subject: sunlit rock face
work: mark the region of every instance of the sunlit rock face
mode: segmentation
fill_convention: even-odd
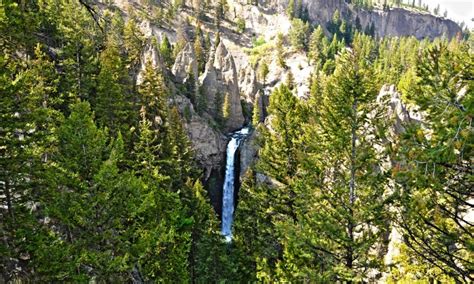
[[[336,10],[340,12],[343,18],[349,21],[353,24],[358,20],[363,29],[373,24],[376,36],[380,37],[389,36],[414,36],[419,39],[428,38],[432,39],[438,37],[445,36],[449,38],[453,38],[462,32],[459,26],[451,20],[436,16],[423,12],[392,7],[389,11],[383,11],[377,8],[371,11],[356,8],[349,4],[347,0],[302,0],[303,6],[307,8],[310,21],[316,24],[320,24],[324,26],[331,20],[333,15]],[[274,0],[280,8],[288,6],[288,0]]]
[[[222,105],[223,104],[226,96],[229,104],[229,117],[225,120],[224,131],[229,132],[241,128],[244,122],[244,118],[241,106],[237,72],[233,57],[228,51],[222,42],[217,47],[206,66],[205,71],[200,80],[202,85],[202,93],[206,98],[208,112],[215,117],[221,115],[217,112],[222,112],[222,106],[215,106],[219,100]]]

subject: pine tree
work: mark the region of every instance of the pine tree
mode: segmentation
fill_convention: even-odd
[[[286,80],[286,82],[285,82],[288,87],[289,90],[294,91],[296,86],[295,85],[295,79],[293,74],[290,69],[287,75]]]
[[[229,94],[225,94],[224,96],[224,100],[222,106],[222,118],[226,121],[228,120],[231,114],[231,111],[230,98]]]
[[[192,190],[193,195],[190,199],[189,210],[193,217],[190,251],[190,272],[192,280],[199,283],[203,282],[224,281],[236,280],[232,268],[233,263],[227,255],[227,245],[223,242],[223,238],[220,232],[219,223],[213,208],[212,208],[201,183],[198,181],[193,184],[188,183],[188,187]]]
[[[268,65],[266,61],[263,61],[259,67],[259,73],[260,77],[263,82],[263,88],[265,88],[266,83],[266,79],[268,75],[269,71],[269,69]]]
[[[321,26],[318,26],[313,32],[310,37],[309,46],[309,56],[310,60],[312,60],[314,64],[320,68],[324,65],[327,56],[324,52],[328,49],[329,43],[326,37],[325,36]]]
[[[129,235],[130,229],[124,223],[130,216],[129,206],[133,208],[139,204],[133,193],[137,191],[138,181],[128,174],[119,170],[118,164],[123,157],[123,141],[120,135],[108,144],[106,131],[99,129],[95,126],[89,104],[82,102],[71,106],[71,114],[58,129],[58,149],[52,156],[53,163],[48,171],[48,189],[42,194],[43,213],[51,219],[47,227],[48,237],[35,239],[35,244],[41,248],[33,252],[36,269],[49,280],[67,279],[73,281],[79,281],[90,278],[94,273],[102,280],[123,277],[122,273],[131,267],[130,258],[125,256],[130,250],[129,242],[123,242],[122,238]]]
[[[196,61],[197,59],[198,71],[199,73],[203,72],[206,64],[204,51],[203,46],[202,38],[202,34],[200,26],[197,26],[195,34],[196,34],[194,42],[194,50]]]
[[[138,73],[138,69],[141,61],[141,53],[143,48],[144,40],[144,36],[139,29],[137,24],[134,19],[130,19],[130,20],[126,22],[124,29],[124,38],[123,40],[125,49],[127,53],[127,60],[126,62],[132,73]],[[136,76],[133,80],[136,84]]]
[[[187,134],[184,128],[182,120],[177,108],[173,107],[170,111],[169,116],[169,127],[167,141],[170,153],[171,163],[168,164],[168,168],[165,168],[166,172],[172,177],[171,188],[173,191],[177,191],[184,186],[185,182],[190,178],[194,180],[197,176],[198,171],[196,170],[197,166],[194,162],[194,154]]]
[[[154,69],[150,61],[145,62],[145,70],[144,70],[142,83],[138,87],[139,103],[147,116],[147,119],[153,123],[153,127],[162,130],[166,127],[167,111],[168,88],[167,87],[164,80],[163,75]]]
[[[243,254],[241,261],[247,266],[246,270],[259,268],[258,277],[261,281],[278,281],[276,266],[281,259],[280,247],[284,238],[278,231],[278,224],[284,220],[296,220],[295,203],[297,199],[292,185],[296,176],[298,163],[298,150],[301,145],[298,142],[298,137],[302,134],[300,126],[306,118],[298,100],[284,83],[272,93],[268,110],[272,132],[263,127],[259,128],[261,146],[256,170],[267,177],[268,182],[259,185],[254,182],[255,176],[248,176],[242,186],[235,228],[236,242]]]
[[[278,65],[282,68],[287,68],[287,66],[285,60],[284,41],[284,37],[282,33],[278,33],[276,42],[277,58]]]
[[[34,50],[34,57],[22,63],[16,56],[11,57],[10,50],[6,49],[0,58],[1,65],[0,90],[2,94],[0,101],[0,146],[0,197],[2,221],[0,225],[0,231],[3,236],[3,241],[0,247],[0,267],[8,268],[1,274],[4,279],[14,276],[14,271],[8,271],[15,259],[19,259],[23,255],[29,255],[38,248],[35,243],[35,238],[43,238],[46,234],[37,223],[38,211],[34,205],[38,204],[47,184],[45,180],[46,163],[50,160],[52,150],[57,137],[55,131],[61,119],[61,114],[56,110],[61,104],[60,96],[57,90],[59,79],[54,68],[54,64],[42,51],[39,43]],[[31,268],[31,261],[25,260],[29,264]],[[19,44],[16,48],[22,48]]]
[[[165,35],[161,42],[160,47],[160,55],[161,55],[164,62],[168,68],[171,68],[174,62],[172,47],[167,36]]]
[[[380,258],[374,250],[380,243],[385,229],[383,192],[386,179],[382,167],[385,156],[375,150],[382,144],[382,139],[371,139],[378,136],[386,129],[386,125],[380,123],[379,114],[374,106],[376,93],[374,85],[370,83],[371,74],[370,63],[366,61],[362,46],[358,42],[353,51],[347,51],[339,58],[335,73],[324,88],[320,109],[312,113],[311,123],[304,127],[303,143],[306,147],[299,165],[300,175],[292,187],[298,199],[292,206],[297,220],[284,219],[277,224],[276,231],[288,236],[282,240],[282,245],[285,249],[281,261],[276,265],[277,277],[282,281],[304,281],[314,282],[354,281],[365,278],[368,268],[381,267]]]
[[[439,15],[440,11],[440,5],[438,4],[434,9],[433,11],[434,15]]]
[[[253,105],[252,124],[255,128],[256,127],[260,124],[262,117],[261,119],[260,103],[261,99],[259,95],[258,97],[256,97]]]
[[[305,23],[300,19],[293,19],[292,21],[292,25],[291,29],[289,33],[289,38],[292,45],[296,50],[301,51],[306,51],[308,47],[308,41],[310,29],[309,27],[309,23]]]
[[[174,44],[173,53],[173,58],[176,58],[180,51],[184,48],[188,41],[187,38],[186,32],[186,28],[187,24],[183,24],[178,27],[177,32],[176,38],[176,43]]]
[[[286,10],[287,15],[290,19],[291,21],[295,16],[295,4],[294,0],[290,0],[288,4],[288,6]]]
[[[190,237],[189,230],[182,225],[191,222],[186,213],[178,193],[172,190],[170,185],[175,177],[168,175],[167,166],[172,163],[171,157],[164,157],[162,152],[166,142],[158,135],[158,131],[153,129],[151,122],[147,120],[145,113],[142,113],[142,118],[139,129],[139,139],[134,148],[135,157],[133,168],[145,184],[141,192],[143,200],[138,209],[137,220],[138,224],[133,236],[136,240],[133,248],[138,256],[137,261],[146,279],[165,282],[178,280],[187,281],[189,276],[187,270],[189,249],[188,245]]]
[[[468,80],[473,74],[472,68],[467,67],[470,56],[466,47],[447,46],[443,44],[436,44],[425,51],[416,71],[416,78],[412,85],[414,89],[412,93],[406,93],[408,99],[423,111],[423,125],[414,123],[405,125],[407,132],[401,136],[397,165],[392,172],[397,179],[400,196],[400,213],[396,219],[404,239],[405,266],[400,270],[414,270],[418,275],[434,280],[450,277],[445,281],[472,281],[472,260],[473,251],[471,245],[473,233],[472,227],[466,221],[469,204],[465,202],[473,194],[469,181],[472,175],[468,165],[473,150],[472,145],[473,138],[472,123],[472,96]]]
[[[96,114],[98,123],[102,126],[107,126],[111,132],[116,134],[119,130],[127,134],[129,126],[128,123],[131,116],[132,106],[129,97],[130,91],[130,79],[127,74],[125,66],[120,55],[118,46],[114,42],[110,42],[100,56],[100,63],[101,69],[97,79],[97,94],[93,101],[94,103],[94,110]]]

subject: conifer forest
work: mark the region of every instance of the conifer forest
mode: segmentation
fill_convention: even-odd
[[[464,23],[452,21],[448,12],[423,0],[0,0],[0,283],[474,283],[474,30]]]

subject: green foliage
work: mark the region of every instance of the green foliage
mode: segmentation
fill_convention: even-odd
[[[257,38],[253,39],[253,46],[254,48],[264,45],[266,42],[264,38],[262,37]]]
[[[295,2],[294,0],[290,0],[287,7],[286,11],[287,15],[290,19],[293,19],[295,16]]]
[[[305,23],[300,19],[293,19],[292,21],[292,25],[289,33],[289,37],[291,45],[297,50],[302,51],[306,51],[308,47],[309,38],[310,34],[310,28],[309,23]]]
[[[262,61],[260,65],[259,66],[259,77],[263,82],[264,87],[266,83],[266,79],[269,73],[269,69],[268,65],[266,61]]]
[[[168,68],[171,68],[174,62],[172,47],[167,36],[164,36],[159,47],[160,53],[164,62]]]
[[[127,59],[128,67],[132,69],[133,71],[138,72],[137,68],[139,67],[141,54],[144,42],[144,37],[139,28],[135,20],[131,19],[125,24],[124,31],[124,38],[123,40],[125,49],[127,53]]]
[[[105,50],[100,55],[100,72],[97,78],[97,94],[94,100],[94,108],[99,124],[107,127],[114,133],[120,131],[127,133],[129,127],[127,124],[131,116],[132,106],[127,97],[131,92],[130,88],[131,82],[119,52],[119,48],[116,44],[111,42],[107,46]]]
[[[1,120],[0,125],[0,200],[2,207],[0,258],[1,276],[5,281],[64,282],[127,282],[140,275],[146,282],[186,282],[208,276],[206,272],[214,269],[214,276],[223,270],[208,260],[208,248],[216,248],[222,267],[232,267],[224,262],[227,257],[216,226],[217,220],[209,206],[192,206],[198,202],[210,202],[193,194],[187,180],[196,180],[199,175],[189,141],[178,111],[168,107],[168,90],[165,83],[168,79],[154,69],[150,62],[146,62],[140,86],[136,86],[144,41],[133,17],[125,24],[120,14],[106,9],[97,23],[91,16],[96,8],[92,3],[87,9],[82,2],[59,2],[46,0],[37,5],[32,2],[17,4],[7,0],[0,9],[0,43],[3,49],[0,59]],[[212,229],[213,234],[200,234],[198,242],[207,244],[192,264],[191,244],[197,225],[204,233]],[[171,46],[165,38],[159,48],[167,65],[172,64]],[[207,222],[195,223],[197,216],[207,215]],[[20,258],[22,274],[18,274],[14,268]]]
[[[225,94],[224,96],[224,100],[222,106],[222,117],[224,121],[227,121],[229,118],[231,114],[231,111],[230,98],[229,94]]]
[[[469,205],[461,200],[467,200],[472,190],[469,185],[473,173],[466,168],[473,150],[472,145],[473,140],[472,117],[473,109],[472,83],[467,80],[472,74],[472,68],[466,66],[473,63],[473,56],[468,51],[467,47],[457,42],[453,42],[448,46],[444,44],[435,44],[425,52],[410,85],[414,88],[414,92],[405,92],[406,96],[419,107],[423,114],[423,120],[430,122],[422,125],[413,123],[407,126],[407,131],[400,141],[397,164],[393,171],[398,184],[401,208],[397,223],[401,229],[406,245],[404,264],[400,271],[409,270],[418,263],[426,264],[416,271],[428,278],[437,278],[437,273],[441,273],[459,281],[472,281],[470,273],[473,267],[471,260],[473,256],[472,239],[472,226],[468,226],[465,219]]]
[[[260,108],[261,108],[260,103],[261,99],[260,97],[256,97],[253,105],[252,120],[252,125],[255,127],[257,127],[260,123],[262,119],[262,116]]]
[[[243,33],[245,31],[246,25],[245,20],[241,18],[238,18],[236,22],[237,26],[237,32],[239,33]]]
[[[182,118],[193,121],[190,105],[179,105],[171,94],[188,95],[199,114],[204,115],[209,103],[222,127],[230,115],[230,95],[218,94],[214,103],[206,101],[191,71],[184,85],[171,86],[167,72],[142,59],[145,39],[137,24],[143,17],[162,16],[154,22],[163,25],[191,4],[176,0],[172,7],[153,9],[155,3],[143,2],[151,11],[128,11],[128,21],[108,3],[99,7],[89,1],[3,1],[0,10],[0,140],[0,236],[0,271],[3,282],[137,282],[220,282],[379,282],[379,273],[388,272],[387,282],[472,282],[473,230],[469,220],[472,196],[473,94],[472,42],[419,41],[414,38],[386,38],[374,41],[375,27],[369,24],[363,27],[357,17],[353,27],[336,12],[328,27],[333,40],[328,40],[319,26],[310,34],[307,11],[300,0],[290,3],[293,26],[288,39],[297,50],[306,51],[314,68],[308,98],[302,101],[294,96],[294,79],[290,71],[287,82],[274,89],[267,109],[262,96],[256,98],[252,119],[258,155],[257,163],[242,177],[232,243],[225,243],[219,231],[219,221],[199,179],[200,173]],[[276,52],[278,66],[285,68],[285,39],[280,33],[275,40],[254,39],[253,48],[247,51],[266,89],[270,58]],[[174,48],[165,36],[158,45],[164,66],[170,68],[176,55],[186,43],[189,21],[179,27]],[[211,47],[210,36],[197,26],[193,43],[201,73]],[[398,117],[405,108],[395,109],[397,97],[375,99],[382,84],[397,85],[404,106],[412,113],[417,109],[419,118]],[[383,262],[389,232],[393,227],[401,233],[400,252],[386,268]],[[229,10],[225,1],[213,1],[218,25]],[[202,18],[211,3],[195,0]],[[373,1],[352,1],[359,8],[370,9]],[[238,27],[242,32],[246,24],[237,19]]]
[[[277,58],[278,65],[283,68],[286,68],[285,56],[284,45],[284,37],[282,33],[278,33],[276,40]]]
[[[132,214],[128,207],[138,203],[133,193],[137,190],[138,181],[127,173],[119,170],[118,164],[123,157],[123,143],[120,133],[116,140],[108,142],[106,131],[97,128],[94,123],[89,104],[82,102],[71,106],[71,114],[58,129],[58,147],[52,156],[52,163],[47,175],[48,188],[41,196],[39,201],[44,205],[43,213],[50,218],[52,227],[46,228],[48,236],[36,239],[34,245],[41,249],[32,251],[35,267],[44,279],[80,281],[91,277],[93,273],[100,271],[99,279],[107,279],[120,276],[131,264],[127,254],[130,249],[129,243],[122,241],[129,233],[124,221]]]
[[[194,51],[197,62],[198,68],[198,73],[199,73],[203,72],[205,67],[206,61],[206,59],[203,41],[202,36],[202,32],[200,26],[197,26],[195,36],[194,43],[193,48],[194,46]]]
[[[283,240],[283,235],[278,234],[276,224],[277,220],[295,220],[294,202],[296,201],[296,196],[291,185],[296,174],[297,167],[298,137],[302,134],[299,126],[304,120],[301,106],[286,85],[282,85],[270,95],[270,105],[268,109],[272,131],[271,132],[262,127],[258,128],[261,133],[261,146],[257,168],[259,172],[263,172],[273,181],[271,185],[267,184],[256,184],[251,174],[246,178],[240,190],[239,209],[236,216],[235,233],[235,239],[236,245],[242,254],[240,258],[245,273],[249,273],[252,279],[258,278],[261,280],[274,281],[276,261],[280,259],[278,248]]]

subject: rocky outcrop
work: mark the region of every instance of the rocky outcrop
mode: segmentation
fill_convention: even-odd
[[[242,127],[244,120],[240,99],[240,95],[238,83],[237,70],[232,56],[228,51],[222,42],[217,47],[206,66],[205,73],[201,76],[200,81],[202,86],[201,90],[207,101],[207,111],[215,118],[220,117],[222,114],[223,104],[227,95],[228,109],[229,114],[225,122],[224,130],[228,132],[235,130]]]
[[[193,106],[189,99],[177,94],[173,100],[173,104],[177,105],[181,114],[185,117],[185,127],[187,131],[194,150],[196,154],[196,158],[202,168],[205,170],[204,175],[204,179],[207,180],[212,171],[216,169],[220,169],[223,165],[227,142],[227,138],[221,133],[210,126],[207,119],[198,115],[194,110]]]
[[[257,134],[254,130],[242,143],[239,150],[240,150],[239,155],[240,153],[240,178],[244,177],[249,168],[251,167],[255,160],[256,160],[257,156],[258,147],[256,143]]]
[[[174,64],[172,68],[172,72],[176,79],[180,83],[184,83],[185,81],[192,72],[193,75],[196,82],[198,78],[198,66],[194,51],[193,45],[188,42],[183,49],[179,52],[177,56]]]
[[[392,8],[388,11],[383,11],[376,9],[371,11],[357,8],[343,0],[302,0],[303,6],[307,7],[309,17],[311,22],[325,26],[331,20],[334,13],[337,9],[342,14],[343,18],[355,24],[357,17],[363,29],[373,24],[375,31],[375,35],[380,37],[387,36],[414,36],[419,39],[440,37],[444,35],[450,38],[455,37],[462,29],[453,21],[426,13],[399,8]],[[287,7],[289,0],[280,0],[278,2],[282,8]]]
[[[159,52],[153,44],[150,43],[145,46],[143,53],[142,51],[140,66],[136,81],[139,86],[142,82],[143,78],[143,74],[145,70],[145,67],[148,62],[151,62],[152,68],[160,70],[160,72],[166,73],[167,71],[160,56]]]
[[[241,68],[239,72],[239,81],[240,93],[242,94],[243,98],[247,103],[252,104],[254,103],[255,99],[260,88],[260,84],[257,80],[256,71],[249,65],[245,68]]]
[[[392,120],[392,124],[389,129],[392,133],[390,134],[397,136],[401,134],[405,131],[404,124],[411,122],[419,122],[421,118],[412,112],[414,111],[410,111],[402,101],[400,93],[396,90],[394,85],[384,85],[381,90],[376,100],[377,104],[385,107],[385,116]]]

